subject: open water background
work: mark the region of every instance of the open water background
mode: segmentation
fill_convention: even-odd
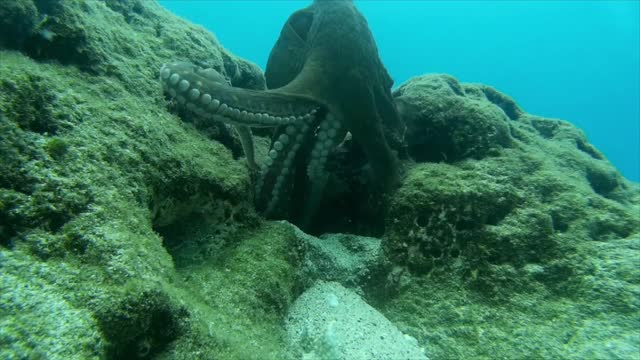
[[[640,1],[420,1],[356,0],[356,4],[366,17],[377,42],[382,60],[398,86],[413,76],[428,73],[449,73],[464,82],[483,82],[513,97],[525,111],[537,115],[568,120],[584,130],[592,143],[629,179],[640,182]],[[285,21],[292,12],[309,4],[309,0],[265,1],[160,0],[161,4],[174,13],[213,31],[223,45],[237,55],[255,62],[264,69],[271,49]]]

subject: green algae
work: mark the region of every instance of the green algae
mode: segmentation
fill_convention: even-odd
[[[188,294],[182,293],[181,300],[194,305],[193,320],[202,331],[197,339],[186,338],[175,343],[173,349],[167,353],[165,358],[187,359],[200,357],[209,358],[256,359],[270,358],[277,359],[289,358],[282,321],[286,311],[300,291],[296,271],[300,261],[297,252],[297,240],[291,226],[283,223],[269,223],[256,228],[247,229],[235,236],[237,243],[228,247],[220,254],[216,254],[194,261],[191,251],[181,251],[176,257],[178,262],[183,255],[189,259],[177,272],[183,283],[182,289],[190,289]],[[212,261],[215,257],[222,260]]]
[[[456,277],[439,276],[416,278],[403,293],[385,305],[383,312],[403,331],[417,338],[426,348],[431,359],[463,358],[484,359],[506,358],[585,359],[633,358],[637,352],[639,320],[638,316],[640,285],[637,280],[638,259],[640,252],[638,237],[602,243],[594,242],[583,244],[566,264],[572,268],[572,285],[564,290],[547,286],[556,277],[565,278],[558,272],[565,267],[558,264],[550,266],[530,265],[518,270],[504,268],[495,270],[510,283],[498,289],[505,294],[499,301],[490,300],[485,293],[471,289]]]
[[[156,79],[159,66],[168,59],[187,57],[203,59],[238,84],[260,88],[265,82],[255,66],[229,55],[208,32],[174,18],[152,2],[90,1],[41,3],[28,1],[20,3],[47,15],[46,26],[52,37],[43,39],[35,24],[17,24],[9,20],[18,13],[17,8],[3,7],[9,19],[1,24],[5,27],[34,26],[20,43],[3,44],[18,51],[0,50],[0,156],[0,240],[2,251],[3,314],[0,357],[26,356],[52,359],[149,358],[171,353],[173,341],[191,346],[178,356],[194,358],[203,352],[219,354],[224,347],[231,358],[245,343],[222,331],[214,333],[200,326],[198,314],[211,312],[210,303],[186,302],[203,284],[182,282],[183,273],[173,265],[184,261],[157,232],[196,215],[209,214],[209,223],[237,240],[224,246],[240,242],[238,233],[249,226],[259,227],[251,208],[249,175],[242,160],[234,160],[229,150],[168,113]],[[272,251],[273,258],[262,259],[262,274],[271,276],[272,281],[244,282],[240,276],[211,288],[242,293],[245,288],[262,289],[262,296],[247,305],[266,308],[262,314],[281,313],[288,302],[277,294],[290,292],[289,271],[269,272],[270,267],[283,267],[281,254]],[[274,325],[256,318],[251,334],[263,339],[262,346],[281,349],[281,339],[272,337]],[[225,324],[245,321],[245,311],[226,315]],[[276,237],[274,245],[282,234],[270,228],[260,238]],[[52,321],[38,322],[44,314],[56,314]],[[237,259],[251,265],[252,253]],[[130,5],[138,10],[123,18]],[[199,274],[219,270],[202,267]],[[234,217],[228,211],[238,211],[244,215]]]
[[[513,117],[501,117],[509,128],[509,146],[498,147],[492,152],[469,154],[462,159],[443,156],[440,163],[427,162],[410,165],[402,185],[390,202],[384,245],[394,267],[391,286],[397,293],[383,307],[383,312],[403,330],[423,343],[432,359],[461,358],[628,358],[637,353],[639,316],[638,285],[640,220],[638,216],[639,186],[624,180],[605,158],[589,144],[582,132],[564,121],[536,117],[510,107]],[[478,85],[462,85],[458,94],[441,85],[452,78],[429,76],[409,81],[398,94],[406,101],[437,104],[449,98],[470,102],[483,101],[487,107],[502,108],[505,102],[493,103],[498,96],[478,98]],[[433,116],[429,107],[419,107],[419,112],[411,114],[415,126],[430,129],[432,120],[458,116],[455,109]],[[459,128],[458,121],[445,121],[443,131],[454,137]],[[476,128],[480,133],[469,132],[466,137],[482,136],[483,129]]]
[[[90,309],[74,304],[75,293],[64,291],[72,289],[80,270],[79,267],[59,261],[42,262],[22,252],[16,251],[10,252],[1,248],[0,253],[0,262],[2,269],[0,276],[0,329],[0,355],[4,358],[48,359],[52,358],[67,359],[102,359],[102,349],[103,337],[98,329],[98,325]]]

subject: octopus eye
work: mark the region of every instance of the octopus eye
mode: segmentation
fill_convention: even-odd
[[[296,12],[292,14],[288,21],[289,25],[293,30],[302,40],[306,41],[310,29],[313,22],[313,12],[301,10]]]

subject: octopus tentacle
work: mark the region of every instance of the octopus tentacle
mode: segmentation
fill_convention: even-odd
[[[329,113],[324,116],[319,116],[318,121],[311,123],[303,123],[296,127],[288,126],[279,130],[273,140],[272,147],[269,153],[270,157],[267,161],[266,167],[256,185],[256,198],[259,205],[263,204],[266,216],[272,216],[277,214],[279,210],[289,210],[280,206],[289,200],[294,183],[293,178],[297,171],[301,171],[309,190],[307,200],[299,210],[297,216],[303,219],[310,219],[320,199],[327,177],[325,170],[327,159],[330,154],[344,138],[346,130],[334,114]]]
[[[351,1],[314,1],[310,6],[294,13],[287,21],[271,53],[265,74],[267,84],[273,89],[261,91],[236,88],[232,87],[221,74],[212,69],[203,69],[188,63],[178,62],[163,66],[160,72],[160,80],[166,92],[187,108],[204,118],[241,126],[239,132],[250,167],[255,167],[249,127],[267,127],[276,129],[265,165],[256,181],[256,203],[268,216],[285,218],[295,221],[304,228],[310,225],[310,220],[320,203],[329,175],[325,169],[330,154],[348,130],[369,160],[370,166],[381,193],[392,189],[399,181],[399,169],[396,157],[389,145],[386,132],[391,131],[393,135],[402,125],[390,92],[392,81],[378,56],[375,42],[364,18]]]
[[[201,69],[189,63],[178,62],[162,66],[160,73],[160,78],[165,90],[180,103],[203,118],[221,120],[227,123],[257,127],[273,127],[293,124],[299,121],[310,121],[322,105],[307,97],[287,93],[276,90],[261,91],[231,87],[222,76],[212,69]]]
[[[340,122],[331,112],[327,117],[320,122],[316,137],[317,141],[315,142],[310,154],[311,159],[310,160],[307,169],[307,175],[312,180],[323,175],[327,158],[330,153],[340,142],[344,136],[345,131]]]
[[[254,148],[250,127],[275,127],[276,131],[262,171],[256,182],[255,198],[257,205],[263,209],[266,215],[271,215],[290,195],[291,179],[296,171],[296,161],[300,148],[308,144],[315,144],[312,150],[306,149],[305,156],[311,157],[304,162],[309,164],[305,172],[316,190],[320,184],[328,154],[337,143],[336,139],[344,132],[337,118],[327,112],[322,104],[304,96],[294,95],[278,90],[259,91],[235,88],[229,85],[224,77],[212,69],[201,69],[189,63],[178,62],[163,66],[160,70],[160,77],[164,90],[180,104],[201,117],[235,125],[241,141],[250,170],[259,170],[254,158]]]
[[[261,175],[256,184],[256,201],[259,206],[263,207],[265,214],[270,215],[274,213],[278,205],[282,203],[288,198],[291,185],[289,179],[293,177],[296,170],[296,160],[301,148],[304,144],[309,143],[314,131],[317,127],[317,121],[310,120],[306,121],[300,121],[293,125],[288,125],[284,127],[280,127],[275,133],[265,166]]]
[[[338,117],[330,113],[325,119],[321,121],[316,137],[316,141],[310,153],[310,159],[308,163],[307,172],[309,180],[309,186],[308,197],[301,215],[301,227],[306,228],[310,223],[313,215],[320,202],[328,178],[328,174],[325,170],[328,157],[331,153],[343,140],[347,131],[342,125],[342,121],[338,120]]]
[[[235,127],[240,139],[241,144],[246,158],[249,169],[253,172],[256,172],[260,169],[255,161],[255,154],[253,138],[251,130],[248,126],[239,125]]]

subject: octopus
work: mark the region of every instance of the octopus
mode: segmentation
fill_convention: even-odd
[[[402,132],[403,126],[391,94],[392,80],[378,56],[378,50],[365,18],[350,0],[335,1],[316,0],[309,6],[293,13],[286,22],[270,54],[265,72],[267,90],[245,89],[231,86],[221,74],[210,68],[205,69],[187,62],[177,62],[163,65],[160,71],[160,80],[166,93],[180,104],[205,121],[219,121],[236,127],[250,168],[256,172],[254,199],[257,207],[268,217],[288,219],[302,227],[307,226],[312,219],[324,192],[328,178],[326,167],[328,159],[345,138],[352,138],[366,156],[370,175],[375,181],[375,190],[384,193],[399,183],[398,158],[390,146],[393,137]],[[256,164],[251,128],[272,127],[273,133],[265,164]]]

